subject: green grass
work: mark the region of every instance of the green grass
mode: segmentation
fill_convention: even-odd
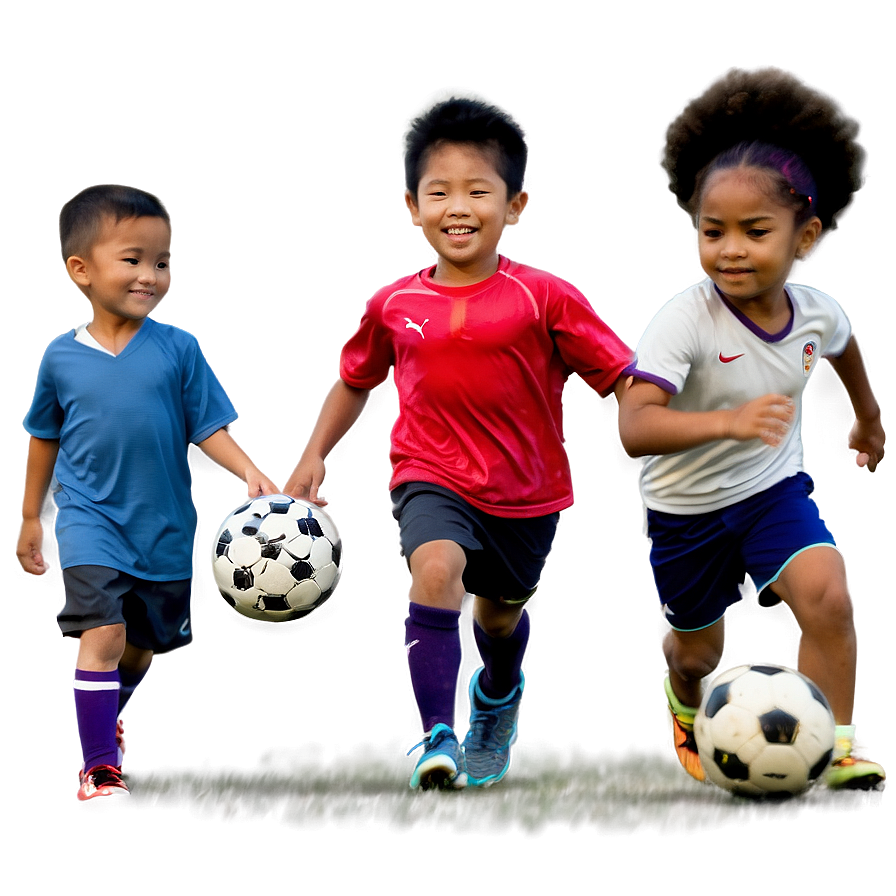
[[[831,794],[816,790],[792,800],[770,804],[731,797],[687,777],[668,753],[650,743],[628,742],[563,746],[527,743],[518,749],[505,780],[491,786],[420,793],[407,787],[412,763],[399,750],[376,746],[327,747],[304,745],[236,760],[231,764],[127,774],[134,802],[181,810],[222,821],[251,818],[305,831],[354,832],[433,832],[519,834],[535,837],[580,834],[627,839],[725,831],[731,828],[789,824],[803,819],[854,812],[880,805],[881,795]]]

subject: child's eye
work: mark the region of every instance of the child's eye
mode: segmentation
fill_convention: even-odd
[[[167,269],[169,267],[169,263],[164,261],[158,263],[157,266],[158,269],[163,270]]]
[[[712,239],[718,238],[722,236],[721,230],[713,228],[708,228],[703,231],[704,237]]]
[[[770,231],[766,229],[756,228],[752,228],[748,231],[748,235],[752,237],[757,238],[761,237],[769,233]]]
[[[137,265],[139,263],[138,259],[134,258],[126,258],[122,260],[127,264],[133,265]]]

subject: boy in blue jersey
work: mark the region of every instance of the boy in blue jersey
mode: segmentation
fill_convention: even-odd
[[[67,272],[94,308],[92,321],[55,339],[45,352],[25,428],[31,434],[18,556],[25,571],[39,576],[49,568],[42,553],[41,509],[52,480],[57,513],[56,530],[67,602],[57,618],[63,634],[80,639],[74,685],[77,719],[84,760],[78,799],[128,794],[121,772],[122,734],[119,714],[148,669],[153,656],[189,644],[192,549],[196,524],[187,451],[195,443],[213,460],[247,482],[249,496],[277,492],[225,429],[237,415],[192,335],[148,318],[170,287],[170,219],[156,196],[125,186],[95,186],[81,192],[61,209],[60,233]]]

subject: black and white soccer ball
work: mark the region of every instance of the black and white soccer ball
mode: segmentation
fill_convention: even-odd
[[[835,737],[835,722],[827,701],[817,686],[797,671],[779,665],[742,665],[719,675],[706,691],[694,723],[694,733],[700,759],[709,779],[718,786],[738,794],[755,797],[795,795],[806,790],[820,777],[831,760]]]
[[[310,503],[284,495],[269,495],[253,499],[235,509],[222,523],[215,539],[213,565],[215,579],[224,600],[240,614],[253,619],[275,622],[294,620],[307,615],[327,600],[333,592],[340,578],[342,566],[342,543],[335,524],[322,509]]]

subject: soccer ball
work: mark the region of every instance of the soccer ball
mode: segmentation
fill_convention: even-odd
[[[795,795],[809,788],[822,773],[831,760],[835,736],[835,724],[828,702],[815,684],[797,671],[778,665],[741,665],[718,676],[706,692],[695,720],[694,733],[700,759],[708,778],[717,785],[734,793],[753,797]]]
[[[221,594],[225,601],[239,613],[253,619],[275,622],[288,621],[306,616],[330,597],[341,575],[342,547],[338,532],[330,517],[315,505],[284,495],[270,495],[252,499],[229,514],[218,530],[213,551],[213,572]]]

